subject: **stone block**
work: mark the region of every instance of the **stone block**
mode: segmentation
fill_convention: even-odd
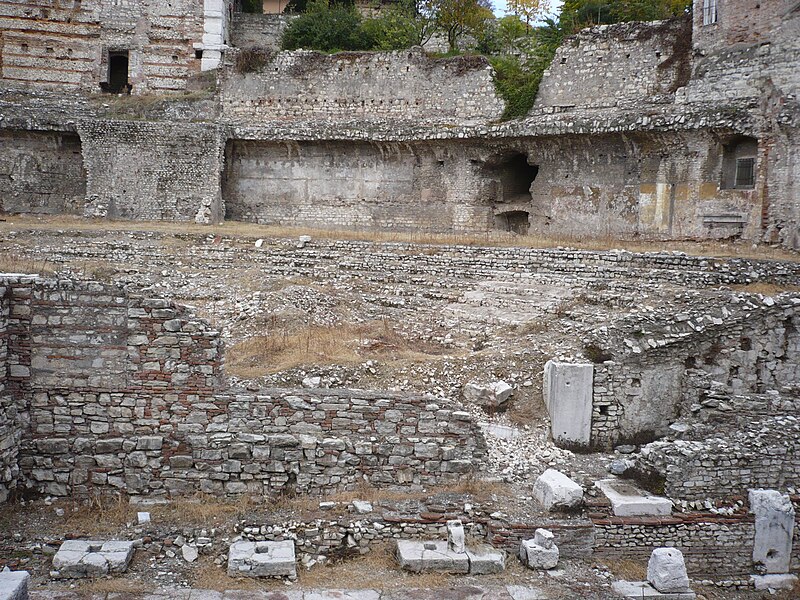
[[[607,479],[596,482],[595,486],[603,492],[610,502],[615,516],[667,516],[671,514],[672,502],[666,498],[649,495],[629,482],[618,479]]]
[[[496,549],[490,546],[480,546],[476,548],[467,548],[466,551],[469,561],[469,575],[478,575],[499,573],[505,570],[505,553],[501,550]]]
[[[550,416],[552,437],[557,445],[573,447],[584,447],[590,445],[593,386],[593,364],[576,364],[555,362],[551,360],[545,364],[543,387],[544,402]]]
[[[419,573],[424,572],[444,572],[456,574],[469,574],[469,556],[465,553],[456,553],[450,550],[446,541],[427,542],[412,540],[398,540],[396,554],[400,567],[406,570]]]
[[[533,494],[537,501],[547,510],[569,509],[579,506],[583,500],[583,488],[564,474],[554,469],[548,469],[536,479],[533,489]]]
[[[534,534],[534,539],[522,540],[520,545],[519,556],[521,562],[532,569],[552,569],[557,566],[559,558],[559,551],[554,542],[554,537],[551,531],[541,529],[537,529]]]
[[[465,542],[465,538],[463,526],[460,520],[449,520],[446,525],[448,533],[448,549],[459,554],[466,552]]]
[[[775,590],[793,590],[798,581],[798,576],[787,573],[782,574],[752,575],[750,576],[756,590],[760,591]]]
[[[755,516],[755,536],[752,558],[757,568],[767,574],[779,574],[788,572],[791,558],[793,533],[795,521],[795,512],[790,499],[788,495],[783,495],[775,490],[754,489],[749,491],[749,498],[750,510]]]
[[[30,574],[26,571],[8,571],[4,570],[0,572],[0,600],[28,600],[28,587],[30,579]]]
[[[657,591],[664,593],[673,593],[689,591],[689,581],[683,556],[681,551],[675,548],[655,548],[652,553],[648,563],[647,580]]]
[[[619,596],[638,600],[650,598],[666,600],[696,600],[696,594],[690,591],[686,592],[672,593],[663,593],[656,590],[648,582],[637,582],[619,581],[612,583],[612,591]]]
[[[469,402],[489,408],[496,408],[507,402],[509,398],[513,395],[513,388],[507,383],[503,381],[496,381],[485,385],[474,383],[469,383],[465,385],[463,391],[464,399]]]
[[[99,577],[111,574],[120,574],[126,571],[134,553],[133,541],[100,541],[66,540],[53,557],[54,578],[72,578]]]
[[[228,575],[233,576],[262,577],[287,577],[291,579],[296,578],[295,548],[293,540],[284,540],[282,541],[272,541],[252,542],[242,541],[236,542],[230,546],[228,561]]]

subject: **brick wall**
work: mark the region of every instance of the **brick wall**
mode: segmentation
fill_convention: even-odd
[[[627,23],[589,28],[567,39],[557,51],[551,64],[544,74],[534,108],[534,113],[541,110],[586,107],[594,108],[623,107],[645,103],[671,102],[675,91],[687,83],[691,68],[691,22],[682,18],[653,23]]]
[[[88,121],[80,124],[79,128],[87,174],[85,215],[90,216],[150,220],[194,220],[202,224],[221,220],[223,213],[221,202],[220,181],[224,148],[222,131],[219,126],[191,123],[174,124],[138,121]]]
[[[226,388],[221,374],[222,350],[218,333],[186,310],[161,299],[147,299],[103,284],[47,280],[12,284],[9,354],[20,366],[11,372],[11,396],[27,415],[18,464],[28,485],[48,494],[83,496],[121,490],[134,495],[159,496],[198,492],[223,494],[332,491],[352,487],[366,478],[372,485],[453,483],[481,467],[486,450],[481,432],[468,414],[422,396],[346,390],[261,390],[253,392]]]
[[[482,123],[499,117],[503,109],[503,102],[496,94],[488,62],[482,57],[461,57],[442,59],[430,58],[417,47],[407,50],[388,53],[348,52],[330,55],[301,50],[272,55],[261,68],[251,73],[238,73],[236,67],[236,52],[227,57],[220,90],[222,115],[228,121],[250,124],[289,119],[298,121],[309,120],[359,121],[368,120],[413,121],[417,120],[459,123]]]
[[[0,211],[9,212],[68,214],[81,214],[84,202],[86,179],[83,168],[80,139],[73,133],[62,133],[9,130],[0,130]]]

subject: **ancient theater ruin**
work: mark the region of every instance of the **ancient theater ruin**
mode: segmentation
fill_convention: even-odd
[[[270,0],[17,0],[0,3],[0,600],[112,598],[325,600],[637,598],[800,598],[800,110],[800,4],[795,0],[696,0],[655,22],[611,18],[620,0],[567,2],[557,23],[515,21],[517,36],[501,58],[487,50],[510,23],[483,12],[483,29],[457,39],[441,28],[403,49],[346,51],[280,50],[303,18],[345,12],[353,23],[406,18],[417,27],[437,10],[422,2],[405,18],[401,2],[356,2],[351,8]],[[510,114],[507,61],[518,61],[547,30],[560,35],[521,114]],[[589,21],[566,31],[568,10]]]

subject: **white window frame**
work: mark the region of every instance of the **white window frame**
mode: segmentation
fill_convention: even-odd
[[[703,5],[702,9],[703,13],[703,25],[709,25],[716,24],[718,19],[717,0],[703,0]]]

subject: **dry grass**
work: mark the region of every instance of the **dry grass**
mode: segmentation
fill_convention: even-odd
[[[552,248],[564,246],[588,250],[624,249],[633,252],[650,252],[679,251],[696,256],[733,257],[780,260],[798,262],[800,254],[782,248],[762,245],[754,248],[750,242],[684,241],[660,241],[624,240],[608,237],[590,239],[565,236],[549,237],[530,235],[522,236],[498,231],[464,234],[444,234],[425,232],[395,232],[364,230],[329,230],[297,227],[271,226],[231,221],[208,226],[191,223],[90,220],[68,215],[46,216],[8,216],[5,222],[0,222],[0,232],[14,230],[56,231],[151,231],[178,235],[193,234],[226,236],[238,239],[277,238],[295,238],[300,235],[309,235],[321,239],[354,240],[377,242],[397,242],[440,245],[501,246],[540,248]]]
[[[441,347],[407,339],[400,334],[384,319],[360,324],[345,324],[334,326],[306,326],[294,331],[283,327],[268,329],[267,333],[249,338],[228,348],[226,354],[226,370],[228,374],[245,378],[253,378],[305,365],[354,364],[370,358],[409,362],[427,360],[441,353]]]
[[[737,285],[730,286],[733,290],[756,294],[761,294],[767,296],[774,296],[784,292],[800,292],[800,286],[796,285],[779,284],[760,282]]]
[[[153,591],[154,586],[150,586],[140,580],[134,580],[117,577],[112,578],[94,579],[77,582],[77,590],[81,595],[110,594],[135,594],[139,595],[144,593]]]
[[[217,526],[230,520],[242,517],[255,507],[255,503],[251,496],[244,495],[235,499],[227,500],[204,494],[197,494],[193,496],[177,498],[167,504],[151,506],[147,509],[152,513],[152,519],[160,523],[182,525],[193,525],[211,527]]]
[[[34,274],[43,275],[50,275],[55,272],[54,265],[46,260],[36,260],[11,253],[2,253],[0,256],[0,273]]]
[[[642,561],[637,561],[630,559],[620,559],[616,560],[606,561],[608,570],[615,575],[617,579],[632,581],[645,581],[647,573],[647,564],[646,560]]]
[[[65,508],[66,518],[66,529],[78,535],[88,535],[115,532],[125,525],[134,521],[136,510],[129,503],[126,497],[119,496],[115,498],[96,497],[84,502],[75,501]]]

